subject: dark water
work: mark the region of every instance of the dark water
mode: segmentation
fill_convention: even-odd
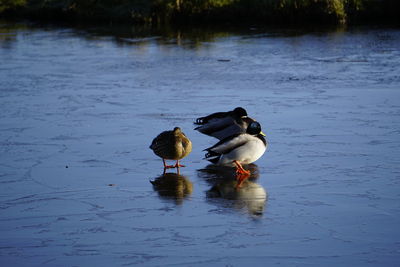
[[[73,28],[1,22],[0,27],[0,184],[0,266],[122,266],[126,265],[167,266],[398,266],[400,258],[400,30],[387,28],[359,28],[305,31],[251,28],[245,29],[166,31],[117,27],[108,29],[99,27]],[[237,191],[232,169],[216,169],[203,160],[204,149],[216,141],[194,131],[192,123],[195,118],[217,111],[225,111],[241,105],[261,123],[270,143],[268,150],[251,168],[253,176]],[[147,148],[156,134],[179,125],[194,144],[193,152],[181,162],[187,166],[180,173],[163,175],[162,162]]]

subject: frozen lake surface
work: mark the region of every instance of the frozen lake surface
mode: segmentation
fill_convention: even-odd
[[[167,31],[132,29],[75,28],[2,23],[0,29],[0,266],[11,266],[233,266],[399,266],[400,256],[400,30],[384,28],[355,28],[324,31],[301,31],[272,29]],[[233,169],[215,169],[203,159],[203,150],[217,141],[193,130],[193,119],[218,111],[227,111],[241,105],[261,123],[269,141],[269,148],[262,158],[249,167],[254,173],[240,190],[234,190]],[[163,177],[162,162],[148,147],[156,134],[179,125],[193,143],[193,152],[181,162],[186,165],[177,176],[172,169]]]

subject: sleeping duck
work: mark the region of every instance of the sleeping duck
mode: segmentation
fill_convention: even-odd
[[[250,123],[256,120],[247,116],[247,113],[245,109],[241,107],[238,107],[233,110],[226,112],[217,112],[207,116],[203,117],[197,118],[194,124],[198,126],[194,129],[206,135],[212,136],[220,140],[224,139],[235,134],[241,133],[245,133]]]
[[[181,130],[179,127],[175,127],[173,131],[165,131],[159,134],[152,142],[150,147],[156,155],[162,158],[164,167],[166,169],[173,168],[186,167],[178,162],[180,160],[188,155],[192,150],[192,143]],[[167,165],[165,160],[176,160],[176,165]]]
[[[238,175],[250,176],[250,172],[243,168],[242,164],[249,164],[260,158],[266,150],[267,146],[267,142],[264,137],[265,135],[261,130],[261,126],[258,122],[254,121],[247,127],[246,133],[242,133],[236,134],[222,140],[212,147],[205,149],[206,153],[205,158],[211,162],[218,165],[228,165],[236,166],[236,171]]]

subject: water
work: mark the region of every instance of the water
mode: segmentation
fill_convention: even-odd
[[[400,30],[387,28],[359,28],[305,31],[274,29],[221,29],[169,31],[91,27],[74,28],[2,22],[0,28],[0,97],[1,101],[0,226],[0,266],[122,266],[126,265],[165,266],[397,266],[400,260],[400,101]],[[249,167],[253,174],[240,190],[235,190],[233,169],[215,169],[203,159],[204,149],[217,141],[193,130],[193,119],[218,111],[227,111],[241,105],[261,123],[269,141],[269,148],[262,158]],[[163,177],[162,163],[148,147],[156,134],[179,125],[194,144],[193,152],[181,162],[186,165],[178,175],[172,170]]]

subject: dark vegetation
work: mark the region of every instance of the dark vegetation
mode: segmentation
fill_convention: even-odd
[[[0,0],[0,15],[11,17],[24,17],[40,19],[82,21],[124,22],[131,23],[150,23],[154,24],[167,23],[229,23],[233,24],[238,23],[285,24],[307,24],[316,23],[331,24],[393,22],[398,23],[400,19],[400,0],[395,0]]]

